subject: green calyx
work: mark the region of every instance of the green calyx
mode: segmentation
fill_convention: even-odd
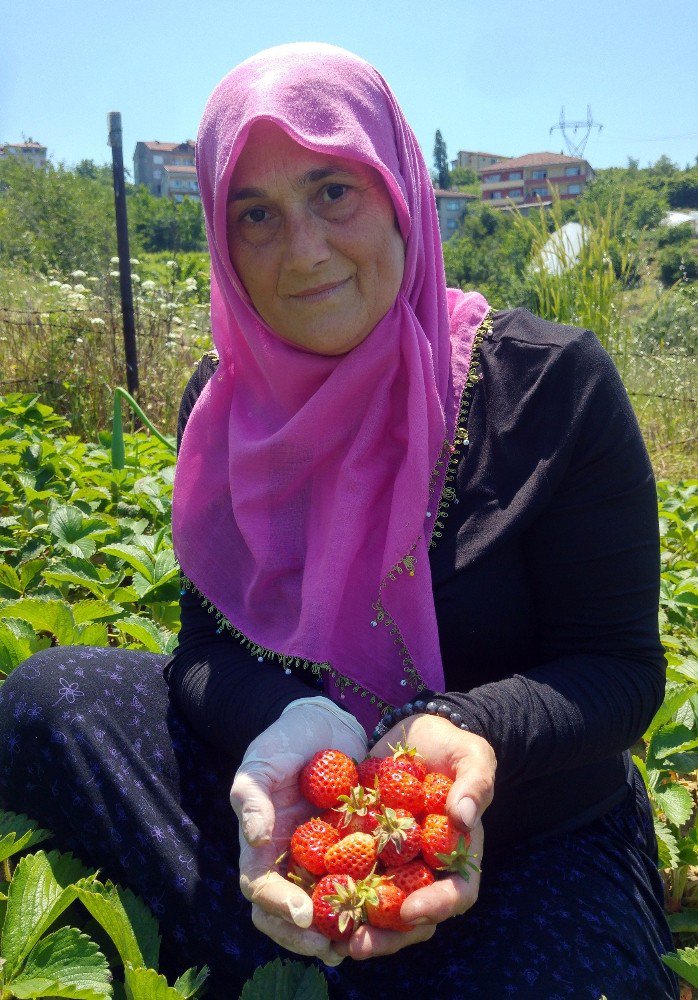
[[[471,853],[469,849],[470,840],[466,838],[462,833],[459,837],[456,848],[450,853],[440,853],[436,852],[435,856],[443,863],[438,870],[455,872],[461,876],[465,881],[469,881],[471,871],[480,871],[479,866],[472,860],[478,856]]]

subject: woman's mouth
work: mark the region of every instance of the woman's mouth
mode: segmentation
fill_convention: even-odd
[[[322,284],[309,289],[293,293],[288,297],[306,304],[310,304],[324,301],[340,291],[347,285],[351,278],[347,278],[340,281]]]

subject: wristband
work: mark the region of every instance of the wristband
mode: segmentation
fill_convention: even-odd
[[[398,722],[412,715],[419,714],[431,714],[446,719],[454,725],[463,730],[468,731],[469,727],[464,721],[462,715],[458,712],[453,710],[450,705],[434,700],[427,701],[415,700],[399,708],[391,709],[381,720],[374,730],[368,745],[370,749]]]

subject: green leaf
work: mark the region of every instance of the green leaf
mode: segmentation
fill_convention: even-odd
[[[22,590],[24,593],[29,586],[41,572],[46,565],[46,559],[42,558],[36,558],[22,562],[20,569],[20,579]]]
[[[187,970],[178,978],[174,984],[174,988],[186,1000],[196,1000],[203,995],[202,991],[209,973],[209,967],[205,966],[198,970],[194,967]]]
[[[3,562],[0,565],[0,589],[8,591],[12,594],[20,595],[22,592],[22,587],[20,579],[15,569],[7,563]]]
[[[55,637],[59,645],[70,645],[75,639],[75,625],[71,611],[64,601],[36,598],[24,598],[0,608],[0,619],[15,618],[28,622],[35,630],[48,632]]]
[[[22,973],[7,984],[12,996],[19,998],[58,997],[80,1000],[99,1000],[112,997],[111,976],[107,962],[95,943],[77,929],[69,927],[62,928],[38,942],[29,955]]]
[[[16,853],[50,838],[52,834],[48,831],[39,827],[37,822],[22,814],[0,810],[0,862],[5,860]]]
[[[101,555],[113,556],[117,557],[125,562],[137,572],[146,578],[151,585],[154,581],[153,572],[154,567],[153,561],[149,554],[143,549],[134,545],[124,544],[114,544],[103,546],[100,550]]]
[[[86,875],[85,867],[70,854],[62,854],[57,851],[47,853],[41,851],[20,859],[9,887],[7,910],[2,933],[1,953],[6,962],[3,970],[7,979],[17,971],[23,960],[41,936],[76,897],[74,882]]]
[[[133,615],[116,621],[115,625],[121,632],[138,640],[150,652],[166,654],[170,654],[177,644],[177,636],[164,629],[160,628],[149,619]]]
[[[4,673],[8,674],[32,655],[39,647],[39,640],[33,628],[27,623],[19,619],[8,618],[0,623],[0,668]]]
[[[124,964],[130,963],[135,968],[143,966],[157,966],[160,942],[157,922],[144,903],[129,890],[120,888],[110,882],[102,883],[94,881],[87,885],[80,884],[76,887],[77,895],[95,920],[103,927],[114,943]]]
[[[159,974],[153,968],[135,967],[128,965],[125,970],[125,983],[127,1000],[182,1000],[182,994],[168,985],[165,977]]]
[[[75,644],[89,646],[105,647],[109,645],[109,633],[106,625],[98,622],[92,622],[78,628],[75,641]]]
[[[96,519],[87,517],[78,507],[65,504],[58,506],[49,514],[48,527],[58,546],[64,549],[71,555],[77,557],[88,557],[94,554],[97,546],[97,536],[106,527],[104,523]]]
[[[690,699],[694,694],[698,693],[698,684],[693,685],[684,685],[678,689],[668,693],[645,733],[643,738],[648,741],[653,733],[669,722],[684,703]]]
[[[668,723],[653,733],[649,743],[647,754],[647,761],[648,767],[669,767],[664,761],[669,757],[692,749],[698,746],[698,739],[692,731],[685,726],[677,723]]]
[[[252,978],[244,985],[239,1000],[278,1000],[329,1000],[327,981],[324,976],[316,967],[293,961],[275,960],[256,970]]]
[[[677,838],[664,823],[656,817],[654,817],[654,827],[658,845],[659,864],[661,868],[676,868],[679,862]]]
[[[698,987],[698,947],[680,949],[676,952],[663,955],[662,959],[666,965],[679,975],[691,985]]]
[[[684,933],[698,933],[698,909],[686,909],[678,913],[667,914],[667,920],[670,928],[673,934]]]
[[[644,761],[639,757],[635,755],[632,755],[633,762],[638,769],[648,791],[651,790],[650,778]]]
[[[110,621],[122,613],[121,608],[115,603],[103,600],[85,600],[71,604],[74,619],[77,625],[82,625],[89,622],[100,621]]]
[[[121,578],[120,574],[112,575],[104,568],[97,568],[89,560],[81,558],[68,558],[61,561],[55,561],[49,568],[44,571],[43,577],[47,582],[68,583],[78,587],[82,587],[90,592],[97,598],[102,598],[106,586],[117,583]]]
[[[692,796],[686,787],[677,782],[673,782],[654,790],[654,799],[660,811],[664,813],[668,822],[678,827],[682,826],[691,817],[694,805]]]

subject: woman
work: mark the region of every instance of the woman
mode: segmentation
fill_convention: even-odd
[[[65,844],[142,893],[156,910],[171,950],[211,966],[215,996],[233,997],[254,968],[282,948],[326,963],[332,997],[377,997],[401,987],[437,997],[676,997],[676,982],[659,957],[670,948],[647,798],[626,753],[662,702],[663,658],[657,635],[657,532],[654,481],[632,412],[612,365],[591,334],[542,322],[522,310],[492,316],[484,298],[445,289],[436,212],[427,169],[408,125],[383,79],[362,60],[328,45],[294,45],[266,51],[239,66],[218,86],[207,106],[196,147],[212,263],[212,325],[219,359],[204,358],[184,394],[173,510],[174,543],[184,576],[180,645],[165,669],[171,706],[154,655],[112,650],[51,650],[33,657],[0,692],[6,726],[20,725],[23,769],[4,761],[5,799],[51,826]],[[361,758],[372,729],[379,756],[404,732],[432,765],[455,775],[447,810],[482,858],[482,878],[449,877],[404,902],[405,935],[362,926],[348,944],[333,945],[312,930],[309,898],[273,867],[295,823],[308,813],[295,791],[298,768],[320,747],[335,746]],[[60,672],[80,680],[80,712],[51,704]]]

